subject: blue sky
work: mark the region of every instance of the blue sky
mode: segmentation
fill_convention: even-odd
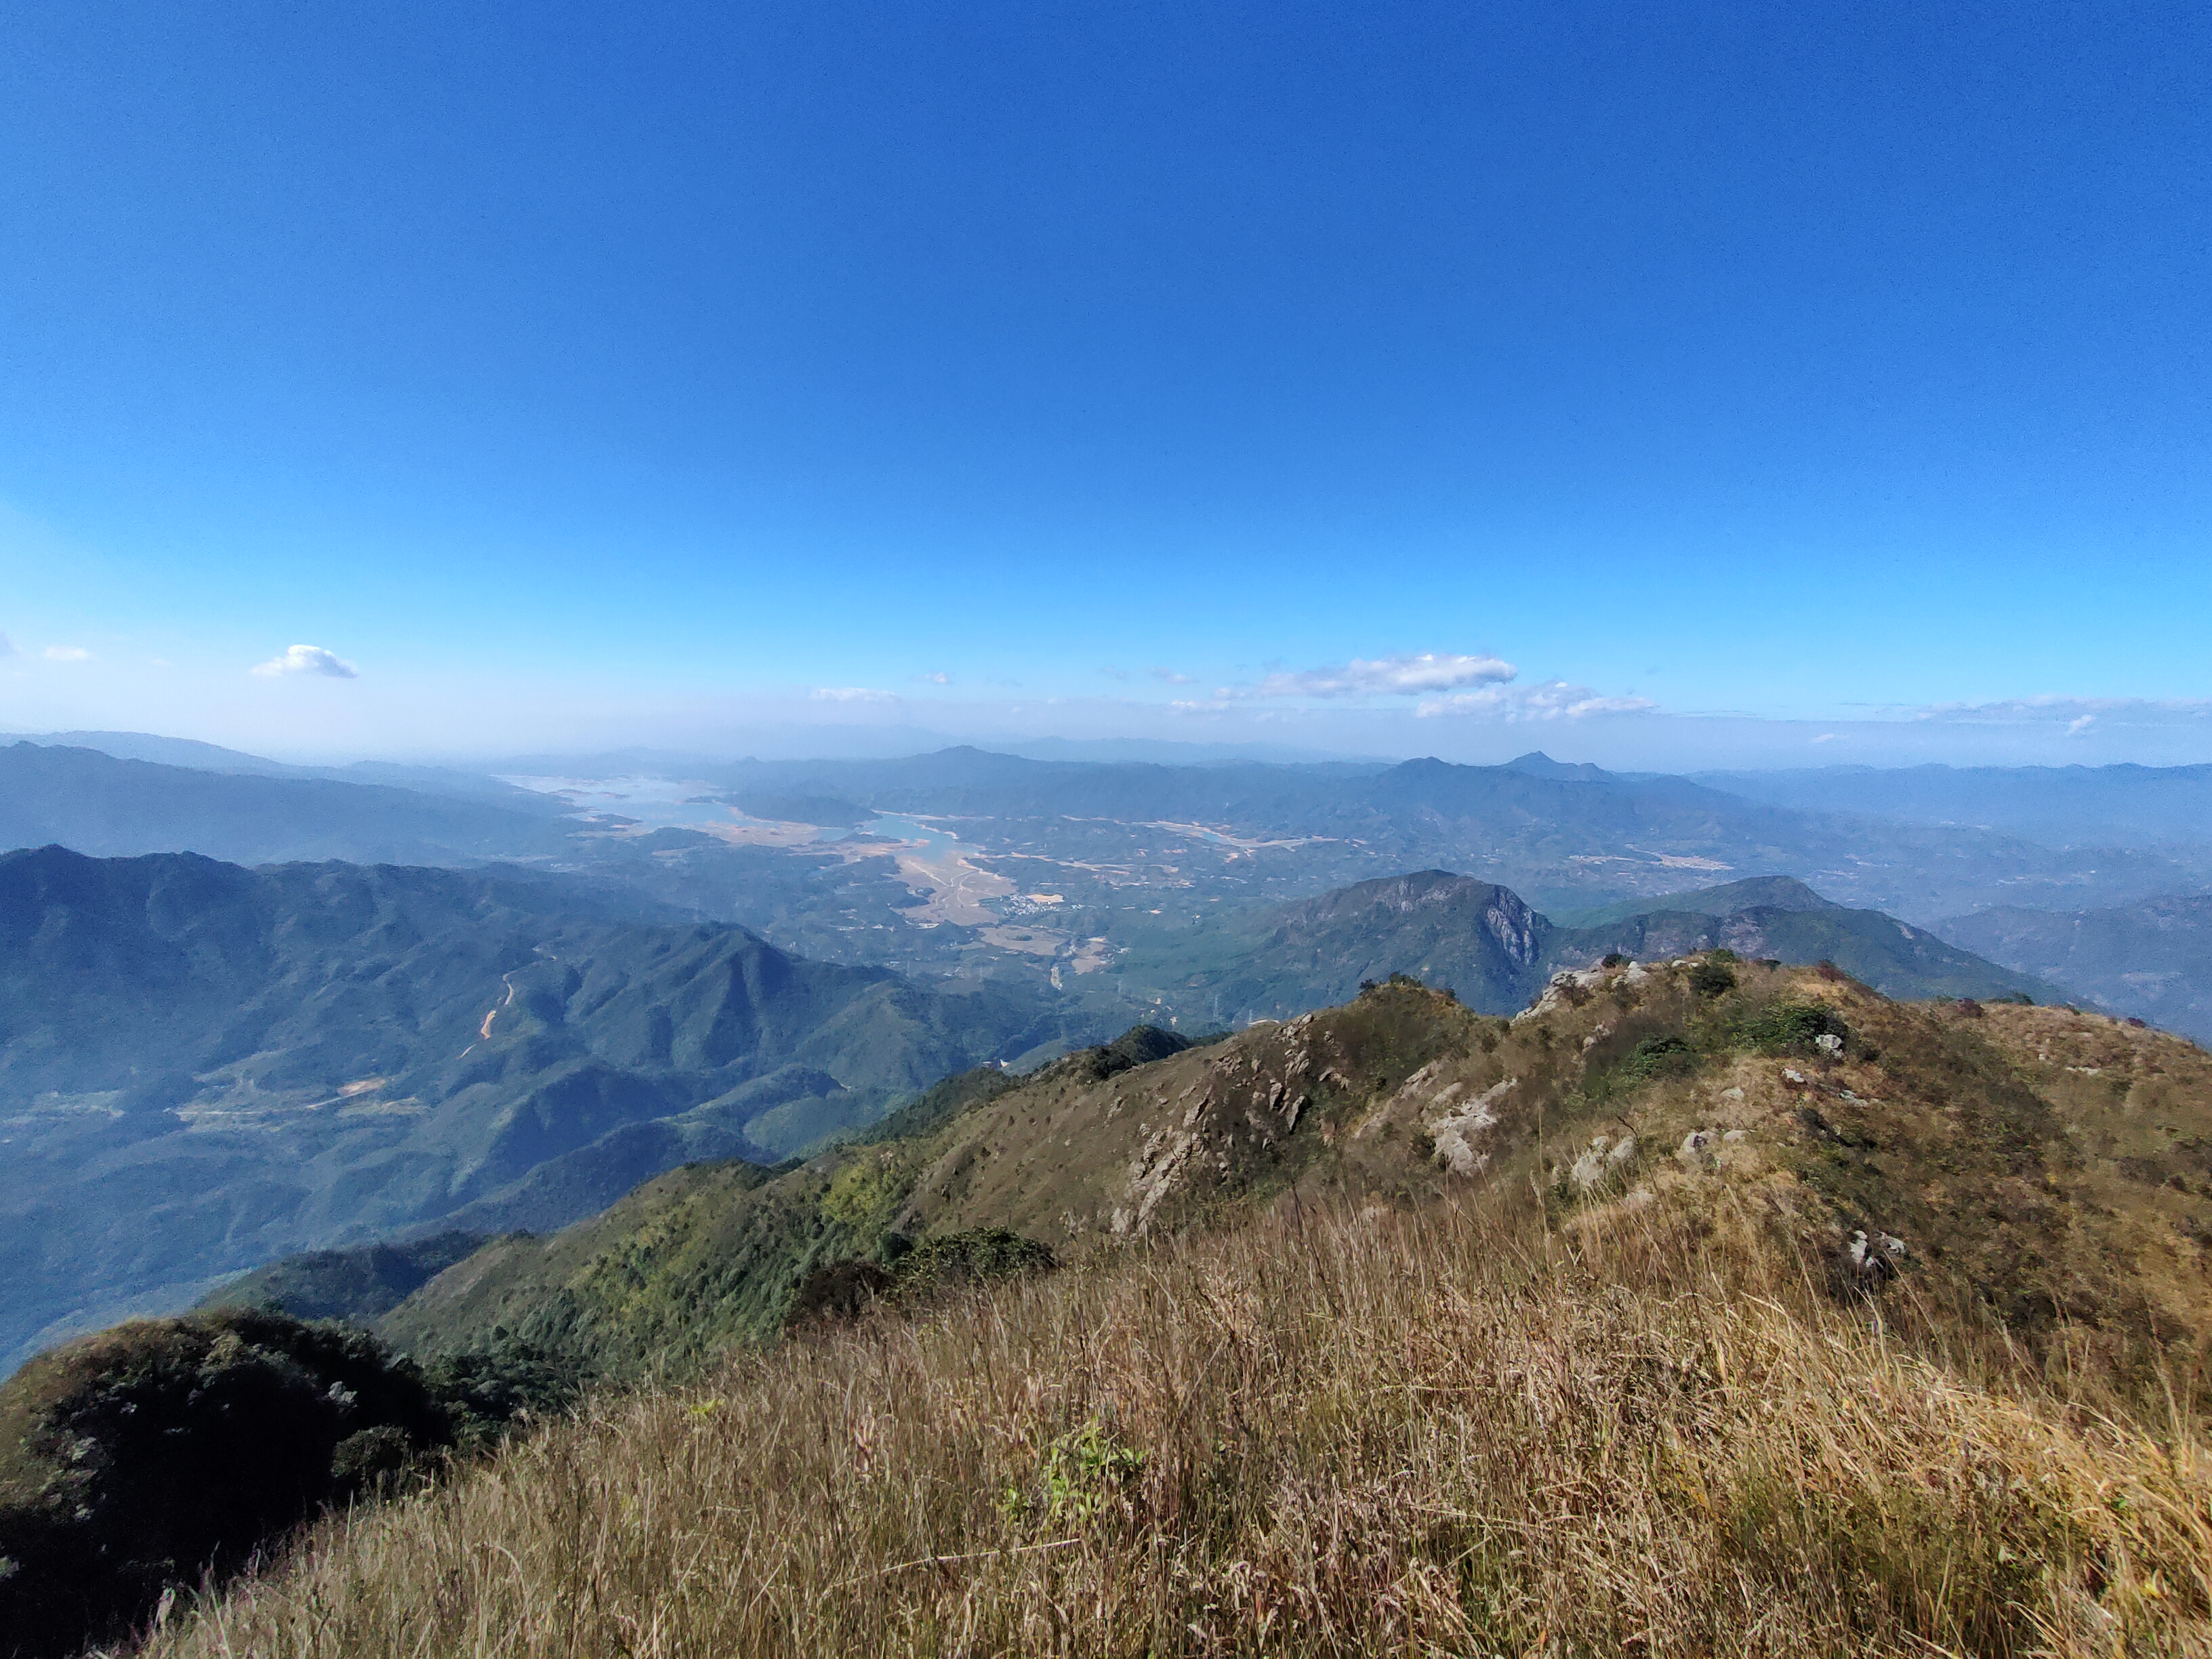
[[[1890,757],[2212,759],[2212,526],[2210,13],[2188,6],[14,6],[0,82],[0,727],[133,726],[287,752],[451,752],[623,740],[708,744],[785,726],[1170,737],[1496,758],[1532,746],[1624,764]]]

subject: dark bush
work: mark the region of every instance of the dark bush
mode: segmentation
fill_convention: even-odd
[[[1697,1056],[1691,1044],[1680,1036],[1668,1035],[1645,1038],[1638,1042],[1614,1068],[1614,1075],[1626,1083],[1642,1083],[1664,1076],[1684,1075],[1694,1067]]]
[[[794,1292],[784,1322],[786,1330],[856,1317],[879,1301],[909,1302],[925,1298],[939,1291],[1000,1279],[1024,1272],[1048,1270],[1058,1265],[1052,1251],[1046,1245],[1004,1228],[982,1228],[915,1241],[893,1234],[885,1252],[890,1265],[864,1258],[842,1258],[818,1265],[805,1275]]]
[[[1835,1011],[1822,1004],[1784,1002],[1761,1008],[1739,1023],[1733,1036],[1741,1045],[1765,1053],[1809,1054],[1815,1053],[1817,1040],[1825,1035],[1847,1040],[1849,1029]]]
[[[585,1380],[582,1368],[574,1359],[528,1342],[501,1328],[485,1349],[439,1357],[424,1368],[424,1382],[447,1416],[453,1443],[459,1451],[476,1452],[495,1447],[520,1422],[564,1414],[581,1393]]]
[[[1610,952],[1604,957],[1600,965],[1607,969],[1613,969],[1625,966],[1629,959],[1622,953],[1619,952]]]
[[[15,1567],[0,1577],[0,1651],[27,1659],[118,1637],[146,1616],[166,1586],[226,1571],[324,1506],[391,1485],[450,1440],[449,1419],[417,1371],[364,1333],[334,1325],[311,1325],[260,1310],[227,1310],[172,1320],[134,1322],[33,1359],[0,1391],[0,1416],[21,1427],[0,1517],[0,1547]]]
[[[977,1228],[924,1240],[898,1261],[897,1271],[901,1291],[935,1285],[982,1282],[1029,1271],[1049,1270],[1058,1264],[1048,1246],[1005,1228]]]
[[[1731,967],[1717,954],[1698,963],[1687,975],[1687,982],[1692,990],[1704,997],[1716,998],[1735,988],[1739,981]]]
[[[817,1265],[800,1280],[783,1321],[787,1330],[814,1322],[853,1318],[892,1291],[898,1282],[894,1273],[873,1261],[858,1258],[844,1258]]]

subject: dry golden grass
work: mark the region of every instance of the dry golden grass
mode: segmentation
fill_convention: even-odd
[[[1754,1222],[1613,1216],[1566,1236],[1497,1205],[1419,1213],[1288,1214],[732,1364],[701,1388],[614,1396],[445,1486],[312,1534],[286,1562],[172,1622],[150,1649],[164,1656],[959,1654],[2212,1653],[2212,1478],[2193,1427],[2140,1425],[2039,1383],[1980,1387],[1988,1361],[1948,1361],[1814,1294]]]

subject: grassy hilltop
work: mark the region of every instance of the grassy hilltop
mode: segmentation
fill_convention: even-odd
[[[501,1239],[432,1278],[380,1322],[425,1359],[519,1343],[602,1378],[585,1411],[409,1499],[328,1523],[287,1559],[165,1624],[152,1652],[455,1653],[2184,1652],[2212,1643],[2212,1480],[2201,1431],[2212,1237],[2212,1057],[2165,1034],[2063,1008],[1891,1002],[1837,971],[1772,968],[1715,952],[1561,973],[1520,1018],[1489,1018],[1407,980],[1376,985],[1343,1006],[1201,1046],[1144,1033],[1012,1080],[991,1072],[956,1078],[860,1142],[778,1172],[736,1163],[672,1171],[565,1234]],[[1046,1246],[1065,1266],[993,1283],[917,1278],[901,1266],[994,1228]],[[796,1304],[834,1279],[820,1315],[778,1339]]]

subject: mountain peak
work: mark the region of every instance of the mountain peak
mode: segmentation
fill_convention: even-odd
[[[1591,763],[1570,763],[1556,761],[1541,750],[1528,752],[1505,763],[1501,769],[1511,770],[1534,776],[1565,781],[1610,781],[1612,775]]]
[[[1822,896],[1799,879],[1784,876],[1753,878],[1655,902],[1653,908],[1669,906],[1685,898],[1696,901],[1680,907],[1715,915],[1759,908],[1794,911],[1833,910],[1845,908]]]

